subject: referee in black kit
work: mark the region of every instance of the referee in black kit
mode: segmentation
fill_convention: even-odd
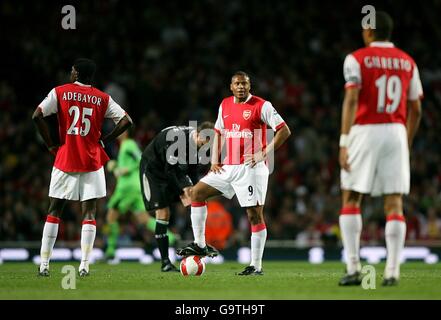
[[[170,205],[180,200],[184,206],[189,206],[191,202],[191,187],[198,182],[200,177],[209,170],[209,154],[204,155],[208,161],[202,162],[199,153],[203,153],[202,147],[206,144],[205,151],[209,151],[210,138],[213,134],[213,122],[204,122],[196,128],[189,126],[173,126],[163,129],[148,145],[143,152],[140,165],[141,188],[146,211],[155,211],[156,223],[155,234],[162,261],[161,271],[170,272],[179,271],[170,261],[168,254],[169,242],[167,231],[170,218]],[[208,246],[209,256],[215,257],[219,253],[215,248]]]

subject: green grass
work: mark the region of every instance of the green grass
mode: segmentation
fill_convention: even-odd
[[[62,278],[66,275],[61,273],[61,268],[66,263],[51,263],[51,277],[41,278],[36,276],[37,266],[30,263],[5,263],[0,266],[0,299],[164,299],[168,300],[201,299],[251,299],[255,300],[264,299],[441,299],[441,269],[439,264],[431,265],[415,262],[407,263],[402,266],[400,285],[396,287],[381,287],[383,264],[375,265],[377,275],[376,290],[365,290],[360,287],[338,287],[337,282],[342,274],[343,264],[330,262],[315,266],[305,262],[267,262],[265,264],[265,275],[261,277],[239,277],[234,273],[243,269],[242,265],[232,262],[216,265],[208,264],[205,274],[200,277],[184,277],[178,273],[172,274],[159,272],[159,264],[143,265],[136,263],[122,263],[118,265],[97,264],[91,265],[91,275],[86,278],[76,278],[76,290],[65,290],[61,288]],[[71,263],[77,269],[79,263]]]

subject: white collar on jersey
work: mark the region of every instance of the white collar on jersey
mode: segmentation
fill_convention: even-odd
[[[73,83],[81,86],[90,87],[92,86],[90,85],[84,84],[78,81],[76,81]]]
[[[392,42],[386,41],[372,41],[369,46],[372,47],[377,47],[390,48],[394,47],[394,44]]]
[[[249,94],[246,100],[244,100],[246,101],[242,103],[244,103],[248,102],[251,98],[252,96],[253,95]],[[237,103],[236,100],[235,96],[234,99],[234,103]]]

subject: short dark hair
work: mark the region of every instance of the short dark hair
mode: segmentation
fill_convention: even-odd
[[[377,11],[376,14],[376,27],[377,28],[373,29],[374,35],[376,40],[387,40],[391,39],[392,32],[393,28],[393,20],[389,14],[383,11]]]
[[[214,128],[214,124],[213,123],[209,121],[204,121],[206,122],[202,122],[199,126],[198,125],[197,132],[199,132],[205,129],[212,129]]]
[[[231,80],[235,77],[238,76],[242,76],[248,78],[250,81],[250,78],[248,74],[246,72],[242,71],[237,71],[232,75]]]
[[[81,83],[89,84],[92,82],[96,69],[96,65],[94,61],[90,59],[84,58],[80,58],[76,60],[75,61],[73,66],[78,73],[78,81],[83,82]]]

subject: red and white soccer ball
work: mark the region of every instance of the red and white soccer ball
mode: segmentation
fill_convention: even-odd
[[[205,264],[203,260],[198,256],[188,256],[183,259],[180,264],[180,270],[182,275],[187,276],[191,275],[195,276],[199,276],[203,274],[205,271]]]

